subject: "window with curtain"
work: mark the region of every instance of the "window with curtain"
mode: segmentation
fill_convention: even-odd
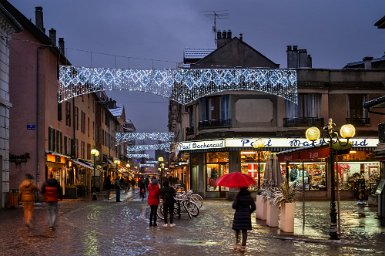
[[[362,94],[352,94],[348,95],[348,103],[349,105],[348,110],[348,114],[349,118],[367,118],[368,116],[367,108],[366,110],[363,106],[363,105],[367,100],[367,96]]]
[[[286,117],[290,118],[299,117],[320,117],[321,94],[298,94],[298,104],[295,104],[289,101],[286,101]]]
[[[201,99],[201,121],[208,120],[225,120],[230,119],[229,106],[229,95],[222,95],[224,96],[220,96],[206,97]]]

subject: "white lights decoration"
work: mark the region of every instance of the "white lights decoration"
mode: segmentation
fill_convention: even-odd
[[[127,151],[130,152],[134,152],[152,150],[163,150],[169,152],[170,152],[170,147],[171,143],[160,143],[162,144],[144,145],[139,145],[127,146]]]
[[[166,132],[159,132],[145,133],[147,132],[141,133],[130,132],[124,133],[120,132],[116,133],[116,141],[117,145],[123,142],[133,141],[138,140],[143,140],[147,139],[168,142],[172,141],[174,137],[174,133]]]
[[[138,91],[152,93],[160,96],[167,97],[181,104],[187,104],[204,96],[217,92],[233,90],[238,90],[259,91],[264,92],[282,97],[294,103],[297,103],[297,75],[296,70],[290,69],[261,69],[257,68],[239,69],[176,69],[152,70],[100,68],[93,68],[69,66],[60,66],[59,77],[58,102],[62,102],[77,96],[99,91],[118,90]]]
[[[127,157],[130,158],[144,158],[148,159],[150,158],[149,154],[127,154]]]
[[[140,168],[145,167],[153,167],[154,169],[155,165],[154,164],[150,164],[146,163],[147,164],[140,164],[139,166]]]

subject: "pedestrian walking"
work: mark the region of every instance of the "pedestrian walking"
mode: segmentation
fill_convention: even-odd
[[[231,207],[235,210],[232,228],[235,232],[236,239],[235,241],[234,250],[242,252],[245,252],[246,248],[247,236],[247,231],[252,230],[251,217],[251,213],[255,211],[256,207],[255,203],[250,193],[246,187],[242,187],[236,196]],[[242,230],[242,241],[240,245],[240,233]]]
[[[121,186],[119,176],[117,179],[116,177],[114,184],[116,196],[116,202],[121,202],[120,198]]]
[[[57,221],[58,211],[58,200],[63,198],[62,197],[62,191],[59,182],[54,178],[53,173],[50,173],[49,178],[42,186],[41,190],[44,196],[44,199],[47,206],[47,217],[49,229],[52,231],[55,229]]]
[[[21,183],[19,187],[20,195],[22,203],[24,210],[24,223],[27,227],[31,228],[32,226],[32,222],[34,207],[35,197],[35,193],[38,189],[36,185],[32,180],[33,180],[33,176],[30,174],[26,174],[24,179]]]
[[[106,192],[105,197],[108,201],[110,198],[110,193],[112,185],[111,182],[111,178],[109,174],[105,179],[104,182],[104,188]]]
[[[146,194],[146,183],[145,179],[142,178],[139,183],[140,196],[142,200],[143,202]]]
[[[173,223],[174,211],[174,206],[175,202],[176,190],[172,187],[169,185],[169,181],[165,179],[163,183],[163,187],[160,191],[160,197],[163,201],[164,218],[165,224],[162,226],[167,227],[173,227],[176,225]],[[168,221],[168,213],[169,215],[169,224]]]
[[[152,181],[148,186],[148,198],[147,200],[150,207],[150,221],[149,226],[157,226],[157,211],[159,203],[159,199],[160,191],[158,183],[158,180],[154,177],[153,176]]]

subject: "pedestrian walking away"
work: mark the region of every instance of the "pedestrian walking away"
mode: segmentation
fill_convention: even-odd
[[[235,211],[233,220],[232,229],[235,230],[235,236],[236,240],[235,241],[234,250],[237,251],[245,252],[246,248],[247,238],[247,234],[248,230],[252,230],[251,218],[251,214],[255,211],[256,207],[255,203],[250,193],[246,187],[242,187],[236,196],[233,202],[232,207]],[[242,241],[240,245],[240,233],[242,230]]]
[[[32,226],[32,222],[34,207],[35,198],[35,194],[38,190],[36,184],[32,181],[34,177],[30,174],[26,174],[24,179],[19,186],[20,196],[24,210],[24,223],[27,227],[31,228]]]
[[[148,186],[148,198],[147,200],[150,207],[150,221],[149,226],[157,226],[157,211],[159,203],[160,189],[159,190],[158,180],[154,177],[153,176],[152,181]]]
[[[121,186],[120,179],[118,178],[120,177],[116,178],[114,183],[116,196],[116,202],[121,202],[120,198]]]
[[[110,193],[112,185],[111,182],[111,178],[109,174],[105,179],[104,184],[104,188],[106,192],[105,197],[108,201],[110,198]]]
[[[52,231],[55,229],[57,221],[58,211],[58,200],[63,198],[62,197],[62,190],[58,181],[54,178],[53,173],[50,173],[49,178],[42,186],[41,190],[44,196],[44,199],[47,206],[47,217],[49,229]]]
[[[163,187],[160,191],[160,197],[163,201],[164,219],[165,224],[162,226],[167,227],[172,227],[176,225],[173,223],[174,211],[174,206],[175,202],[176,190],[172,187],[169,185],[169,181],[167,180],[166,179],[163,183]],[[168,221],[168,213],[169,215],[169,224]]]

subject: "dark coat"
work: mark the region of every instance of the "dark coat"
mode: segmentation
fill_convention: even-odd
[[[250,193],[247,189],[242,188],[238,194],[237,195],[232,205],[232,208],[236,210],[235,211],[233,222],[232,229],[237,230],[252,230],[251,217],[251,213],[255,211],[256,207],[255,203]]]

